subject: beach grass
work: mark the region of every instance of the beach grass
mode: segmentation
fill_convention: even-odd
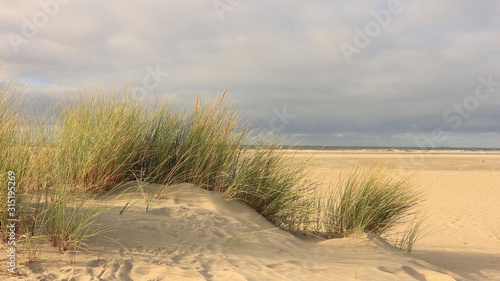
[[[197,99],[193,109],[189,110],[168,105],[164,105],[158,108],[154,109],[152,121],[149,126],[148,131],[150,148],[144,164],[147,181],[163,184],[183,182],[189,182],[208,190],[224,191],[232,175],[231,171],[241,156],[242,149],[248,137],[249,131],[248,126],[239,122],[239,112],[221,96],[210,102],[205,102]]]
[[[145,117],[140,106],[126,99],[119,99],[114,93],[94,92],[89,94],[82,94],[64,104],[59,105],[59,119],[53,133],[57,137],[55,143],[56,148],[55,153],[56,160],[54,170],[59,180],[70,185],[76,190],[88,190],[97,191],[109,188],[131,178],[131,171],[142,160],[143,152],[148,150],[145,137],[148,133],[143,125]]]
[[[220,192],[228,200],[238,200],[247,204],[276,225],[290,232],[322,229],[328,238],[364,231],[381,233],[402,221],[420,201],[420,195],[412,189],[406,178],[394,179],[377,167],[365,172],[356,170],[320,197],[328,200],[314,198],[316,184],[308,180],[307,160],[298,160],[292,152],[278,150],[280,141],[271,134],[253,138],[249,123],[241,121],[241,111],[225,98],[225,91],[214,100],[205,101],[197,97],[192,108],[162,102],[152,105],[132,99],[128,90],[117,92],[102,90],[81,93],[58,104],[55,116],[39,116],[28,121],[22,118],[18,100],[12,98],[20,90],[7,83],[0,92],[0,174],[2,181],[6,182],[7,171],[15,171],[18,176],[17,201],[20,223],[17,235],[26,245],[28,262],[36,260],[40,242],[49,241],[62,252],[71,251],[70,261],[74,262],[76,252],[89,237],[102,234],[104,229],[92,227],[95,219],[108,209],[99,202],[103,194],[126,182],[155,183],[165,186],[154,193],[137,187],[146,202],[146,213],[154,208],[152,200],[174,183],[188,182],[208,190]],[[6,228],[7,211],[0,209],[1,231],[4,241],[8,232]],[[6,189],[1,189],[1,201],[7,197]]]
[[[422,201],[422,196],[418,190],[414,189],[409,177],[393,177],[383,165],[376,165],[365,170],[357,168],[348,173],[341,176],[337,184],[330,187],[327,192],[326,199],[319,203],[321,227],[328,237],[343,237],[370,232],[380,235],[397,225],[403,223],[405,219],[415,214],[415,207]]]
[[[21,228],[31,234],[19,233],[24,239],[28,248],[29,262],[35,259],[39,241],[46,238],[62,251],[80,245],[85,238],[92,235],[87,232],[95,217],[102,212],[98,208],[91,213],[86,205],[92,194],[98,194],[124,182],[134,180],[167,185],[182,182],[193,183],[204,189],[222,192],[227,200],[241,200],[263,214],[267,218],[286,229],[293,229],[303,223],[304,214],[296,215],[296,207],[306,208],[302,195],[305,190],[302,167],[289,165],[289,157],[281,157],[271,141],[260,141],[258,149],[250,140],[251,132],[248,123],[241,122],[239,110],[224,99],[224,93],[214,101],[205,102],[197,98],[194,107],[190,110],[164,103],[154,107],[127,98],[126,93],[121,95],[111,92],[99,91],[79,94],[57,105],[57,116],[34,118],[38,122],[25,123],[17,112],[13,102],[8,99],[9,89],[3,89],[1,98],[2,128],[0,139],[2,146],[2,176],[10,169],[16,170],[24,182],[18,190],[18,205],[27,207],[19,213],[26,217]],[[152,194],[147,194],[142,191],[148,204],[147,211],[151,209]],[[26,193],[31,195],[26,203],[20,201]]]
[[[299,162],[295,161],[293,153],[286,153],[280,152],[273,148],[264,146],[259,149],[247,152],[241,160],[235,172],[235,176],[225,193],[228,198],[233,198],[245,202],[254,209],[272,222],[286,230],[292,232],[306,228],[313,213],[311,195],[314,183],[306,181],[307,175],[306,162]]]
[[[6,241],[9,232],[7,228],[8,224],[6,220],[15,218],[11,214],[15,213],[16,217],[22,210],[18,208],[14,208],[14,212],[8,209],[7,202],[12,200],[20,206],[24,199],[23,192],[18,192],[27,171],[29,156],[27,134],[23,127],[21,115],[21,105],[20,101],[21,91],[21,86],[13,82],[9,82],[2,84],[0,91],[0,178],[3,188],[0,189],[0,197],[4,206],[0,211],[0,215],[1,223],[0,228],[2,241]]]
[[[416,214],[406,225],[406,229],[401,233],[393,234],[388,237],[384,237],[390,241],[390,237],[397,236],[392,242],[394,246],[403,252],[410,253],[412,252],[414,247],[418,240],[419,240],[428,234],[428,232],[425,232],[422,227],[426,217],[420,214]]]

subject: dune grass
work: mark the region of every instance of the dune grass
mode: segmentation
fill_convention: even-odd
[[[69,184],[76,190],[99,190],[106,189],[130,178],[133,167],[140,163],[143,153],[147,148],[145,137],[148,133],[143,125],[145,117],[139,106],[125,99],[119,99],[113,94],[105,95],[99,92],[79,96],[65,105],[59,105],[60,117],[54,133],[57,137],[55,154],[56,162],[55,172],[60,181]]]
[[[69,179],[74,179],[63,174],[61,168],[63,163],[57,160],[56,156],[60,155],[64,149],[51,128],[46,127],[48,120],[43,115],[36,118],[25,118],[27,110],[21,111],[22,94],[18,86],[13,83],[2,84],[0,95],[0,180],[7,185],[9,173],[15,175],[15,199],[16,237],[16,246],[23,245],[25,250],[26,262],[31,262],[36,260],[40,243],[49,240],[63,251],[72,246],[73,251],[70,257],[73,261],[76,249],[82,245],[82,241],[102,231],[103,230],[90,230],[90,226],[102,209],[94,206],[90,208],[86,207],[88,194],[80,190],[76,190]],[[0,209],[0,232],[4,241],[10,233],[6,228],[8,218],[14,218],[8,212],[7,207],[3,204],[4,208]],[[7,202],[7,188],[1,188],[0,197],[3,202]]]
[[[409,178],[394,178],[381,164],[362,171],[358,168],[347,174],[342,176],[336,186],[330,186],[326,199],[319,203],[321,227],[328,237],[343,237],[369,232],[375,233],[379,235],[401,223],[407,218],[414,214],[415,207],[421,202],[422,197],[418,190],[414,189]]]
[[[419,194],[412,190],[406,179],[394,180],[377,167],[365,173],[355,171],[319,199],[312,196],[316,184],[308,181],[307,162],[295,159],[294,154],[277,150],[277,140],[271,135],[253,139],[249,124],[241,121],[239,109],[225,99],[225,91],[219,98],[206,102],[197,98],[192,109],[165,103],[149,105],[128,98],[127,91],[120,93],[104,91],[84,92],[58,105],[57,115],[52,117],[38,116],[35,122],[26,122],[19,113],[19,103],[10,98],[18,89],[4,84],[0,94],[0,177],[4,183],[8,170],[15,170],[19,175],[18,197],[20,222],[19,238],[26,245],[28,262],[36,259],[39,244],[48,240],[62,252],[71,250],[71,262],[74,262],[76,251],[85,244],[85,239],[103,233],[103,229],[91,227],[96,218],[106,210],[95,197],[127,181],[162,184],[166,190],[170,184],[185,182],[192,183],[204,189],[218,191],[228,200],[238,200],[244,202],[276,225],[290,232],[314,230],[326,232],[329,238],[364,231],[380,233],[401,222],[420,200]],[[154,207],[151,200],[158,195],[139,189],[147,204],[146,213]],[[7,232],[5,228],[6,210],[0,210],[1,232],[5,239]],[[6,189],[0,189],[0,200],[6,199]]]
[[[386,240],[396,248],[405,253],[412,253],[414,247],[418,240],[422,239],[426,236],[432,234],[429,230],[423,227],[423,225],[428,215],[424,215],[422,211],[418,211],[405,221],[403,228],[403,223],[401,223],[397,230],[388,231],[388,233],[385,233],[383,237]]]
[[[21,208],[23,200],[23,191],[20,187],[25,177],[29,159],[29,152],[27,148],[28,143],[25,139],[27,135],[25,130],[23,130],[21,117],[20,94],[20,86],[12,82],[2,84],[0,91],[0,178],[3,187],[0,190],[0,197],[3,203],[0,212],[1,225],[0,226],[2,241],[6,241],[8,231],[7,228],[7,219],[12,218],[16,218],[23,211]],[[15,194],[16,207],[15,205],[16,217],[10,216],[6,205],[9,191],[7,182]]]
[[[149,129],[150,155],[146,156],[145,174],[148,181],[159,183],[186,182],[192,183],[208,190],[224,191],[232,175],[231,171],[241,156],[241,151],[250,132],[248,126],[239,122],[239,112],[230,103],[226,103],[222,96],[208,103],[198,100],[192,110],[186,110],[164,105],[154,111],[153,121]]]
[[[59,104],[56,116],[35,118],[38,122],[24,123],[12,102],[8,99],[9,89],[2,89],[0,111],[2,115],[0,137],[2,158],[0,165],[2,176],[11,168],[19,172],[23,179],[18,198],[28,195],[19,213],[24,217],[19,234],[27,249],[29,262],[35,260],[40,241],[48,240],[63,252],[69,249],[76,250],[86,238],[97,233],[89,232],[89,227],[103,209],[99,208],[89,208],[87,203],[96,195],[124,182],[132,180],[167,185],[182,182],[189,182],[206,189],[222,192],[227,200],[242,200],[269,219],[289,231],[304,223],[305,215],[296,215],[297,209],[307,210],[307,202],[301,194],[306,190],[303,179],[303,166],[291,165],[288,161],[290,157],[283,157],[275,150],[271,141],[258,143],[262,147],[257,149],[251,144],[249,124],[241,122],[238,110],[224,99],[224,94],[209,103],[197,99],[194,108],[189,110],[164,103],[154,107],[139,103],[121,95],[99,91],[80,95]],[[146,201],[152,202],[153,195],[142,191]],[[5,211],[1,209],[3,218],[5,222]],[[153,206],[148,203],[147,212]],[[8,232],[2,229],[4,235]]]
[[[306,180],[307,178],[306,162],[298,162],[294,160],[294,154],[288,153],[280,152],[271,147],[265,147],[254,151],[250,151],[243,155],[240,164],[239,162],[232,181],[225,192],[226,197],[233,198],[243,201],[272,222],[284,229],[291,232],[303,229],[307,226],[312,215],[313,210],[312,208],[313,204],[310,194],[313,189],[313,183]]]
[[[227,200],[241,200],[259,212],[268,219],[289,230],[295,229],[305,221],[309,203],[306,194],[310,184],[305,182],[305,163],[292,164],[293,155],[286,156],[275,149],[274,140],[270,137],[258,143],[251,143],[249,124],[241,122],[238,109],[233,105],[225,101],[224,94],[210,102],[204,102],[197,98],[193,110],[187,112],[164,105],[155,111],[150,136],[151,154],[147,157],[145,175],[146,181],[164,184],[187,182],[195,184],[205,189],[223,192]],[[299,216],[298,210],[304,210]]]

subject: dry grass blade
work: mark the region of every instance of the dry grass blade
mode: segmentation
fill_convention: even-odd
[[[397,248],[406,253],[411,253],[417,241],[422,238],[428,234],[422,229],[422,225],[425,221],[426,217],[422,215],[416,215],[407,225],[406,230],[400,235],[396,239],[392,244]],[[390,237],[385,237],[388,238]]]
[[[227,90],[227,88],[224,89],[219,101],[219,104],[222,104],[224,100],[225,95]]]

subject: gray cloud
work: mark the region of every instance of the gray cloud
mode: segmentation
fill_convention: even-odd
[[[175,95],[180,102],[191,102],[195,92],[211,98],[228,86],[229,96],[243,107],[245,118],[251,118],[255,127],[268,127],[276,112],[284,109],[296,116],[284,127],[282,133],[299,135],[308,144],[331,145],[415,145],[415,138],[425,138],[437,127],[450,135],[440,146],[500,146],[500,111],[500,85],[487,99],[479,100],[478,106],[466,118],[453,111],[445,121],[443,113],[473,96],[480,76],[492,75],[494,81],[500,81],[499,63],[500,59],[500,3],[496,1],[434,1],[426,0],[400,1],[401,13],[391,15],[391,21],[357,53],[352,54],[349,64],[339,46],[343,43],[354,44],[356,27],[364,30],[366,25],[374,20],[373,14],[387,9],[389,1],[354,2],[350,1],[219,1],[225,3],[241,3],[223,13],[223,21],[210,1],[202,3],[195,1],[107,1],[103,2],[47,0],[41,2],[25,1],[10,1],[0,4],[0,57],[3,61],[0,71],[4,74],[18,70],[18,76],[32,80],[29,92],[34,95],[55,97],[79,88],[101,86],[120,88],[127,83],[140,88],[149,70],[157,68],[165,74],[149,92],[159,95]],[[27,20],[33,22],[33,16],[43,10],[39,3],[61,3],[45,25],[38,26],[34,36],[19,44],[17,54],[9,41],[13,33],[21,36]]]

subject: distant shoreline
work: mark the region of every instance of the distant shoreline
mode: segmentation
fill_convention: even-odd
[[[388,152],[411,153],[500,153],[500,148],[465,148],[443,147],[430,148],[424,147],[385,147],[363,146],[290,146],[282,145],[284,146],[279,146],[279,150],[299,151],[318,152],[354,152],[358,153],[369,152]]]

